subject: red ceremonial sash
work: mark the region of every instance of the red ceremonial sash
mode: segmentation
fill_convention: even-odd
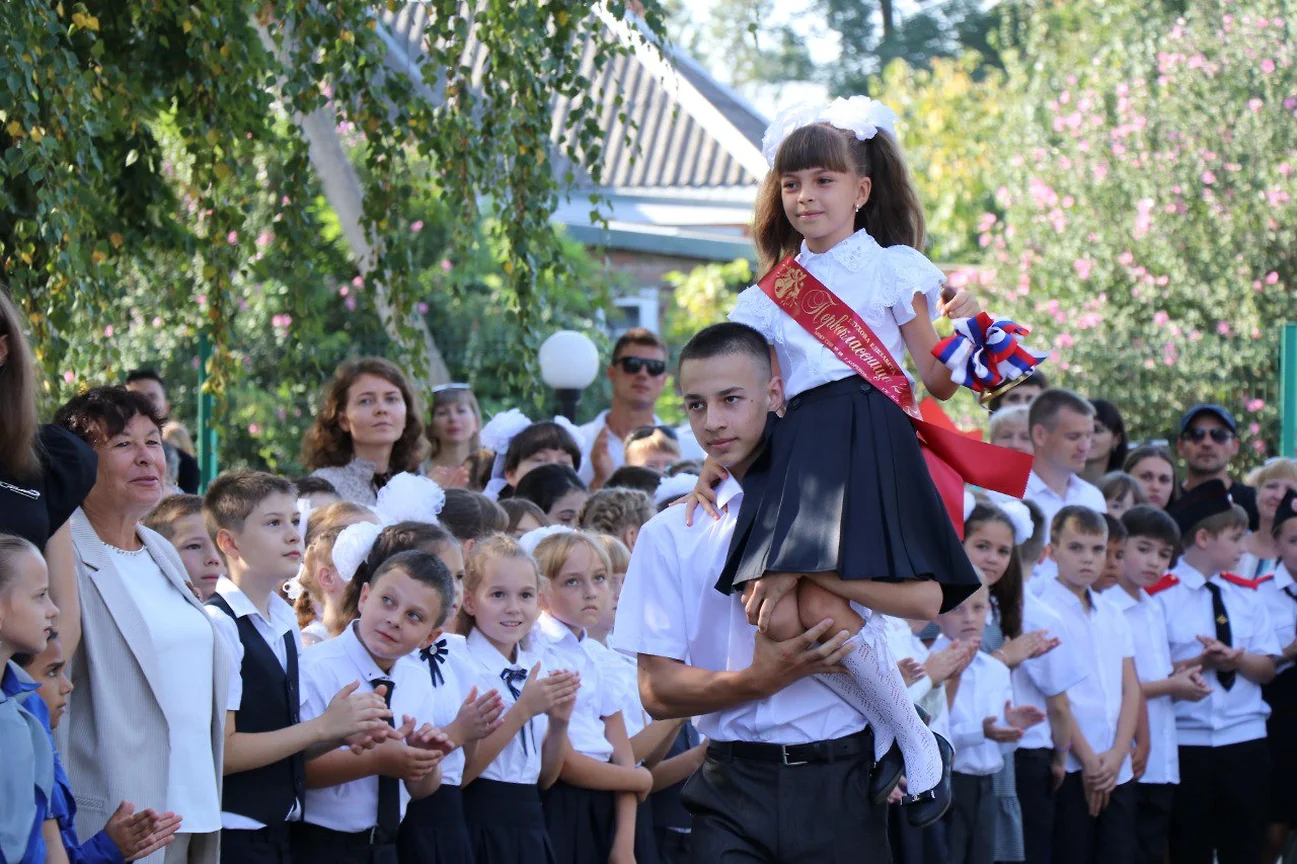
[[[857,313],[790,256],[784,259],[757,283],[775,304],[869,384],[889,398],[905,412],[916,431],[933,480],[961,538],[963,533],[964,482],[1019,498],[1023,497],[1033,462],[1031,455],[971,439],[956,431],[924,421],[916,403],[908,378],[876,335]]]

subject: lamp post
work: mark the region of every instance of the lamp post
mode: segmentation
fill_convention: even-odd
[[[554,389],[560,405],[559,413],[574,422],[582,391],[594,381],[598,374],[600,359],[597,347],[589,337],[577,331],[564,330],[555,333],[545,340],[540,349],[538,357],[542,380]]]

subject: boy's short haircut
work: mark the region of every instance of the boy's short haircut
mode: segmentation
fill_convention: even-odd
[[[744,354],[759,363],[767,376],[771,374],[770,350],[766,339],[756,330],[746,325],[733,322],[722,322],[702,329],[690,339],[682,349],[680,355],[680,367],[690,360],[704,360],[731,354]]]
[[[1026,405],[1014,405],[991,414],[988,430],[990,439],[994,439],[1002,428],[1010,425],[1019,424],[1025,427],[1029,424],[1030,407]]]
[[[1066,409],[1085,417],[1093,417],[1095,412],[1093,405],[1086,399],[1073,391],[1062,388],[1050,388],[1041,393],[1030,403],[1028,424],[1030,430],[1040,425],[1052,432],[1057,426],[1059,414]]]
[[[580,524],[584,529],[620,538],[627,530],[640,528],[656,514],[653,499],[646,493],[638,489],[612,487],[599,490],[587,499],[580,514]]]
[[[312,475],[307,475],[293,481],[299,497],[307,497],[314,494],[329,494],[341,497],[334,485],[325,478]]]
[[[624,543],[617,537],[601,533],[596,535],[608,556],[610,564],[610,574],[626,573],[629,567],[631,553]]]
[[[681,455],[681,449],[677,438],[669,435],[660,427],[647,427],[647,431],[635,430],[628,436],[624,446],[626,458],[630,458],[632,453],[643,451],[664,451],[670,453],[677,461]]]
[[[1174,519],[1162,509],[1149,505],[1138,505],[1131,508],[1122,515],[1121,520],[1129,538],[1150,538],[1167,544],[1173,551],[1173,556],[1180,547],[1181,537],[1179,529]]]
[[[1230,530],[1247,530],[1250,523],[1249,517],[1245,509],[1237,504],[1231,504],[1230,509],[1216,513],[1203,519],[1190,528],[1185,534],[1187,544],[1192,544],[1200,531],[1206,531],[1213,539]]]
[[[1128,538],[1128,533],[1123,523],[1118,519],[1109,514],[1105,513],[1103,517],[1107,530],[1108,541],[1111,543],[1115,541],[1122,542]]]
[[[682,473],[697,475],[701,474],[703,464],[701,460],[695,459],[677,461],[665,470],[664,475],[667,477],[672,477]]]
[[[281,494],[296,498],[297,488],[286,478],[260,471],[237,471],[222,474],[210,485],[203,500],[203,510],[209,534],[214,538],[219,530],[242,531],[246,520],[255,508],[272,495]]]
[[[1059,510],[1052,520],[1050,528],[1050,536],[1054,539],[1058,538],[1066,527],[1071,525],[1074,531],[1086,535],[1098,535],[1107,536],[1107,526],[1105,520],[1106,515],[1087,507],[1080,505],[1067,505]]]
[[[656,348],[666,354],[668,350],[666,343],[654,332],[644,327],[636,327],[628,330],[619,337],[613,345],[612,358],[611,362],[615,363],[627,347],[634,346]]]
[[[163,498],[159,503],[142,521],[143,526],[156,532],[169,541],[174,540],[175,523],[186,517],[203,515],[204,500],[201,496],[188,494],[175,494]]]
[[[605,488],[627,488],[640,490],[650,495],[654,494],[663,477],[661,473],[653,469],[641,466],[622,466],[614,471],[605,482]]]
[[[441,607],[438,620],[434,624],[435,629],[443,626],[454,602],[456,594],[453,577],[449,570],[439,557],[429,552],[418,550],[407,550],[388,557],[376,570],[369,584],[371,593],[384,575],[398,568],[412,579],[435,589],[439,597]]]

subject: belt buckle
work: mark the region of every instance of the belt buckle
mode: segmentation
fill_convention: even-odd
[[[790,760],[789,755],[790,745],[781,745],[781,760],[784,767],[794,767],[809,764],[809,760]]]

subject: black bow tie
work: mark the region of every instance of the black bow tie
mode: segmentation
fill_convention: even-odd
[[[500,678],[505,683],[516,704],[521,695],[519,684],[524,683],[528,676],[528,672],[520,667],[504,668],[500,674]],[[524,755],[528,755],[528,737],[532,738],[532,744],[534,748],[534,731],[531,720],[528,720],[525,729],[520,731]]]
[[[444,683],[444,676],[440,666],[445,663],[448,653],[447,640],[444,638],[421,650],[420,657],[429,664],[431,679],[433,687],[437,687]]]

